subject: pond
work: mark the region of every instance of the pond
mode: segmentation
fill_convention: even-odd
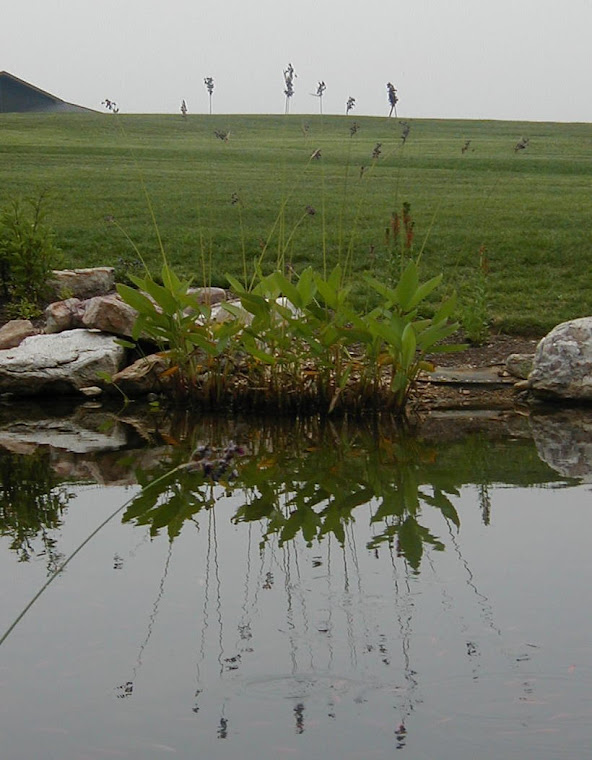
[[[499,414],[486,417],[434,415],[410,435],[386,423],[358,425],[310,420],[276,424],[244,421],[142,419],[81,410],[66,418],[27,419],[30,410],[0,423],[0,559],[1,585],[0,666],[2,756],[10,760],[146,758],[391,758],[400,751],[415,759],[464,760],[503,758],[546,760],[588,756],[592,698],[592,620],[589,613],[591,508],[588,466],[592,420],[581,412],[535,417]]]

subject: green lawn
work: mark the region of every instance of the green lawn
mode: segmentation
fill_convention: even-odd
[[[457,289],[465,300],[470,298],[481,246],[485,247],[489,312],[494,328],[512,332],[541,332],[566,319],[592,313],[592,289],[588,283],[592,251],[592,125],[582,124],[409,120],[410,134],[403,146],[400,122],[396,119],[325,116],[157,116],[58,114],[54,115],[0,115],[0,207],[17,197],[49,191],[48,217],[69,266],[115,265],[125,269],[136,254],[117,226],[104,221],[113,216],[137,246],[152,269],[159,269],[160,252],[148,202],[149,198],[169,260],[180,272],[223,285],[225,272],[242,274],[244,249],[249,270],[269,239],[262,266],[273,268],[280,250],[284,262],[298,271],[310,262],[320,268],[348,260],[360,300],[367,296],[360,274],[368,270],[382,278],[388,277],[392,250],[385,234],[392,213],[408,201],[415,224],[414,250],[418,252],[427,238],[421,261],[424,276],[443,272],[446,289]],[[530,139],[527,150],[513,151],[522,136]],[[214,130],[230,131],[228,143],[216,138]],[[381,143],[379,158],[371,159],[375,144]],[[360,129],[350,137],[352,123]],[[309,158],[318,148],[321,158]]]

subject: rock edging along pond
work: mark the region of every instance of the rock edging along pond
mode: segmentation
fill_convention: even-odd
[[[126,342],[133,334],[139,313],[114,291],[113,269],[106,267],[93,270],[69,270],[56,274],[56,283],[67,283],[68,292],[78,294],[51,304],[46,308],[44,328],[37,329],[27,320],[13,320],[0,328],[0,392],[17,395],[68,394],[98,395],[104,391],[119,392],[130,398],[153,393],[163,393],[176,381],[170,362],[152,341],[140,339],[138,344],[145,355],[130,351],[131,344]],[[427,366],[417,375],[423,381],[472,386],[506,384],[548,399],[589,400],[592,396],[592,318],[583,318],[560,324],[539,343],[535,356],[508,356],[505,373],[495,368],[441,370]],[[221,323],[233,318],[247,324],[253,317],[241,305],[240,300],[228,301],[226,291],[220,288],[193,288],[191,294],[198,304],[209,304],[212,323]],[[201,382],[211,382],[208,357],[204,355],[203,368],[197,375]],[[245,383],[239,358],[230,370],[238,384]],[[284,298],[286,308],[297,319],[297,310]],[[316,370],[304,366],[303,371],[313,376]],[[196,356],[205,354],[196,346]],[[337,387],[332,404],[341,391]]]

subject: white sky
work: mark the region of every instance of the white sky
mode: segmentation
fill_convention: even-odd
[[[471,118],[566,121],[592,121],[592,0],[350,0],[338,3],[333,0],[102,0],[3,0],[0,18],[0,68],[68,101],[100,110],[105,97],[118,102],[122,112],[178,113],[181,99],[186,99],[190,113],[208,112],[208,96],[202,80],[209,75],[215,79],[214,113],[283,113],[283,70],[290,61],[297,73],[290,113],[317,113],[319,101],[311,95],[320,79],[326,82],[324,113],[343,113],[348,96],[356,97],[355,115],[388,114],[386,83],[391,80],[399,90],[399,117]]]

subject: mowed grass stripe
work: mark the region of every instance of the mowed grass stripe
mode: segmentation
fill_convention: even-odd
[[[308,264],[323,267],[323,249],[329,266],[351,254],[351,269],[359,299],[368,297],[360,275],[367,271],[384,278],[392,252],[386,234],[391,214],[409,201],[415,225],[415,251],[427,240],[421,263],[424,277],[443,272],[445,287],[468,299],[482,245],[486,251],[489,312],[495,329],[538,333],[565,319],[592,313],[590,270],[592,247],[592,125],[444,120],[407,120],[411,130],[403,146],[400,120],[351,116],[142,116],[75,114],[35,115],[0,115],[0,204],[48,190],[50,221],[70,266],[113,264],[135,257],[132,247],[106,218],[115,217],[156,272],[160,267],[160,254],[148,204],[149,197],[170,262],[183,273],[224,284],[224,273],[242,274],[244,245],[249,267],[259,257],[286,199],[284,224],[276,226],[286,241],[296,227],[284,260],[298,270]],[[274,267],[279,243],[273,236],[262,265],[267,269]],[[514,147],[523,136],[529,139],[528,149],[515,152]],[[228,143],[216,138],[214,130],[230,133]],[[303,218],[307,206],[317,212]],[[378,142],[380,157],[371,159]],[[359,131],[349,133],[355,121]],[[320,159],[310,159],[320,149]]]

